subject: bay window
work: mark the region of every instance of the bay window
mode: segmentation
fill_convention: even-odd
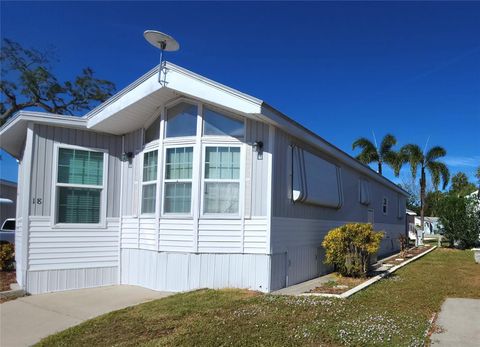
[[[166,149],[165,162],[164,195],[164,213],[187,214],[191,212],[192,181],[193,153],[193,147],[172,147]]]
[[[106,153],[101,152],[65,147],[58,147],[58,155],[56,185],[56,204],[55,223],[68,223],[99,224],[102,218],[102,206],[105,186],[104,179],[106,167],[104,166]]]
[[[244,136],[244,121],[224,115],[220,113],[205,107],[204,110],[204,135],[224,136],[228,136],[240,138]]]
[[[178,137],[195,136],[196,135],[197,119],[197,106],[193,105],[183,102],[181,102],[167,110],[167,116],[166,137],[169,138]]]
[[[155,213],[156,201],[157,176],[158,154],[158,150],[155,150],[144,153],[143,165],[142,188],[142,199],[141,210],[142,214],[151,214]]]
[[[239,214],[240,187],[240,147],[236,146],[206,146],[205,151],[204,176],[203,209],[203,214]]]

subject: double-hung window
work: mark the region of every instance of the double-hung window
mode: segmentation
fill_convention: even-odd
[[[101,222],[102,218],[102,202],[104,190],[104,176],[106,176],[104,163],[106,154],[102,152],[86,150],[74,148],[68,148],[58,147],[58,161],[56,183],[56,212],[55,223],[74,223],[97,224]]]
[[[193,147],[190,146],[186,147],[175,147],[167,148],[165,158],[164,201],[164,213],[179,214],[187,214],[191,213],[192,182],[193,151]]]
[[[203,214],[228,214],[233,215],[239,213],[240,187],[240,146],[206,146],[205,151],[204,182]]]
[[[143,166],[142,191],[142,203],[141,210],[142,214],[155,214],[156,198],[157,176],[158,154],[158,150],[154,150],[144,153]]]

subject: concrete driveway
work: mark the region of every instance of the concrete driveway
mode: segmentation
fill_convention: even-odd
[[[432,346],[446,346],[444,347],[459,346],[465,347],[474,346],[476,347],[480,346],[480,299],[455,299],[451,298],[446,300],[443,304],[439,315],[437,319],[436,324],[439,329],[431,337]]]
[[[114,286],[102,287],[68,291],[29,296],[0,304],[0,346],[7,347],[29,346],[50,335],[102,314],[144,302],[168,296],[173,293],[155,291],[135,286],[118,285]]]

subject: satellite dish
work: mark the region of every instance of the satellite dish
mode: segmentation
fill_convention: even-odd
[[[152,45],[160,50],[160,58],[159,79],[159,83],[162,84],[162,71],[166,72],[165,69],[166,62],[163,58],[164,52],[171,52],[179,50],[179,43],[172,37],[164,33],[154,30],[146,30],[144,33],[144,39]],[[166,76],[166,73],[163,74]]]
[[[168,35],[158,31],[152,30],[147,30],[144,32],[144,36],[147,41],[155,47],[163,51],[177,51],[179,48],[179,43],[175,39]]]

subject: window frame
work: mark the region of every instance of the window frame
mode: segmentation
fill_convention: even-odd
[[[382,200],[382,212],[384,216],[388,215],[389,204],[389,200],[388,198],[384,196]],[[384,208],[385,206],[385,210]]]
[[[78,228],[106,228],[107,201],[108,187],[107,181],[108,177],[108,150],[106,149],[66,144],[56,142],[54,145],[54,153],[52,174],[52,181],[53,193],[51,199],[51,228],[58,228],[73,229]],[[68,149],[79,150],[91,152],[98,152],[103,153],[103,162],[102,185],[87,185],[81,184],[59,183],[58,178],[59,151],[62,149]],[[100,200],[99,223],[61,223],[57,222],[58,218],[58,209],[59,187],[65,187],[91,189],[101,189]]]
[[[146,146],[142,152],[141,165],[141,169],[140,186],[141,184],[140,195],[139,214],[141,218],[154,218],[156,214],[157,207],[158,201],[157,197],[158,189],[158,175],[160,155],[157,141],[156,143],[152,142]],[[157,151],[157,172],[154,180],[144,182],[143,179],[144,162],[146,153]],[[156,188],[155,193],[155,204],[154,211],[147,213],[143,213],[143,194],[144,186],[149,185],[153,185],[154,183]]]
[[[159,139],[160,139],[167,143],[170,142],[175,143],[179,142],[188,141],[194,142],[197,137],[201,136],[201,134],[198,134],[198,126],[195,130],[195,135],[187,136],[167,137],[168,121],[168,111],[172,108],[182,103],[185,103],[196,107],[197,111],[197,120],[196,124],[198,124],[198,118],[201,117],[203,121],[203,115],[200,113],[202,112],[201,107],[204,105],[200,102],[196,101],[183,97],[180,97],[166,104],[164,108],[164,124],[163,131],[160,135]],[[201,132],[203,133],[203,126]]]
[[[238,140],[234,142],[233,140],[220,142],[216,141],[214,142],[206,141],[202,142],[201,164],[202,168],[201,170],[200,185],[200,217],[203,219],[240,219],[243,214],[244,207],[245,171],[245,144],[242,143],[236,138],[224,136],[221,138],[228,139],[228,138]],[[205,176],[206,150],[207,147],[234,147],[240,149],[239,177],[238,179],[206,179]],[[228,183],[239,183],[239,200],[237,213],[205,213],[204,209],[205,205],[205,183],[209,182]]]
[[[202,128],[201,129],[201,135],[202,139],[214,140],[217,139],[220,141],[227,139],[234,141],[243,142],[246,138],[247,125],[247,121],[246,117],[242,117],[238,115],[228,111],[212,105],[204,103],[202,104],[201,117]],[[243,136],[239,137],[228,135],[207,135],[203,132],[205,132],[205,109],[210,109],[210,110],[225,116],[225,117],[234,119],[235,120],[243,122],[244,130]]]
[[[166,143],[163,147],[163,151],[162,186],[162,199],[161,218],[174,218],[178,219],[193,218],[194,202],[194,181],[195,173],[194,175],[195,168],[194,164],[195,160],[195,143],[191,141],[187,143],[178,143],[178,140],[176,144],[170,144]],[[192,177],[189,179],[166,179],[166,166],[167,150],[174,148],[185,148],[190,146],[192,149]],[[165,212],[166,183],[184,183],[191,183],[190,211],[189,213]]]

